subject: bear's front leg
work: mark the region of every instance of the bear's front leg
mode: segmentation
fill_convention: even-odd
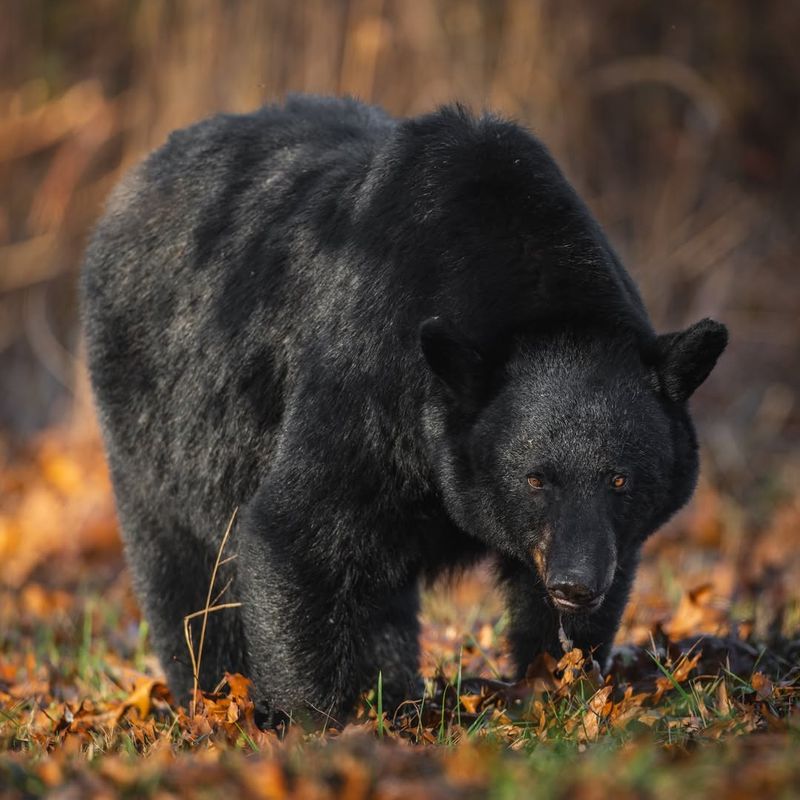
[[[633,566],[619,565],[613,584],[599,609],[587,614],[564,614],[556,610],[548,598],[547,593],[533,565],[528,566],[510,557],[501,557],[498,567],[499,580],[505,591],[509,616],[508,639],[518,679],[523,677],[530,663],[541,653],[547,652],[559,660],[566,647],[577,647],[600,664],[604,670],[629,592],[634,570]]]
[[[559,638],[559,616],[547,599],[546,591],[533,565],[527,566],[509,557],[501,557],[497,564],[499,582],[505,594],[509,621],[506,635],[515,669],[515,679],[522,679],[528,667],[539,654],[547,652],[558,659],[563,651]]]
[[[334,511],[321,499],[294,498],[292,503],[266,483],[244,514],[236,534],[238,582],[249,666],[258,703],[273,725],[296,716],[312,716],[328,724],[342,722],[362,692],[376,687],[379,671],[382,677],[384,709],[389,710],[412,693],[417,684],[418,654],[418,592],[416,576],[409,573],[381,547],[381,525],[364,511],[348,513],[340,497]]]

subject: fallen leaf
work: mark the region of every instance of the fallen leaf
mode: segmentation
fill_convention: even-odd
[[[759,697],[763,700],[768,700],[772,697],[774,690],[774,686],[771,680],[761,672],[755,672],[751,678],[751,685]]]
[[[593,695],[588,704],[588,707],[582,718],[581,725],[578,731],[579,740],[590,741],[596,741],[599,735],[601,725],[610,710],[606,708],[613,687],[609,685],[600,689]]]
[[[117,708],[115,714],[115,723],[119,722],[129,709],[135,709],[138,714],[140,720],[144,720],[150,713],[153,699],[168,700],[170,697],[169,689],[163,682],[156,679],[147,679],[139,684],[134,690]]]
[[[679,639],[697,633],[720,633],[727,623],[727,612],[714,604],[713,584],[707,583],[699,586],[686,593],[682,596],[678,606],[671,618],[664,626],[665,632],[673,639]]]

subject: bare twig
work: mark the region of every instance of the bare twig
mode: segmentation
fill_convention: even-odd
[[[220,601],[222,597],[226,592],[233,582],[232,576],[226,583],[224,587],[220,591],[212,601],[212,606],[216,606]]]
[[[184,619],[187,622],[192,619],[218,611],[229,608],[234,608],[241,607],[242,603],[240,602],[230,602],[232,603],[227,603],[210,606],[196,612],[186,615]],[[202,646],[202,637],[201,639],[201,648]],[[200,654],[198,651],[198,658]],[[202,635],[202,629],[201,631],[201,637]]]
[[[184,632],[187,645],[189,649],[193,672],[193,689],[190,710],[190,715],[195,716],[199,687],[199,680],[208,616],[211,613],[225,609],[239,607],[241,603],[227,603],[215,605],[211,601],[218,571],[220,566],[223,562],[222,555],[232,529],[238,511],[237,507],[232,515],[220,544],[210,581],[205,605],[202,610],[184,616]],[[200,615],[203,619],[199,643],[196,657],[194,650],[189,622]],[[217,597],[218,600],[227,588],[227,585]]]

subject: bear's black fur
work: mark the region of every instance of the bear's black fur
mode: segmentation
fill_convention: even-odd
[[[81,285],[90,372],[107,448],[127,553],[155,647],[174,691],[185,698],[193,682],[182,628],[184,616],[203,608],[220,537],[236,506],[241,510],[229,546],[238,556],[223,567],[216,586],[230,585],[223,599],[243,604],[209,615],[200,684],[211,689],[225,669],[250,675],[260,704],[275,716],[308,709],[338,717],[382,674],[387,705],[417,692],[418,581],[491,555],[510,608],[509,640],[520,672],[542,649],[559,653],[558,619],[578,645],[606,657],[629,591],[641,543],[690,497],[697,474],[697,445],[685,401],[711,370],[727,339],[724,327],[706,319],[684,332],[656,336],[635,287],[598,226],[541,144],[523,128],[488,114],[477,118],[455,106],[403,121],[352,100],[294,97],[246,116],[221,115],[174,134],[118,187],[89,247]]]

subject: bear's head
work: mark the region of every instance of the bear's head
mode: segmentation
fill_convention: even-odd
[[[659,336],[643,347],[632,334],[589,331],[518,336],[500,357],[473,345],[439,317],[421,324],[420,346],[433,376],[424,422],[435,476],[450,516],[464,530],[501,552],[527,563],[535,570],[555,607],[564,612],[588,612],[600,606],[617,570],[633,564],[643,541],[689,499],[699,471],[696,439],[686,400],[709,374],[728,339],[725,327],[706,319],[683,331]]]

